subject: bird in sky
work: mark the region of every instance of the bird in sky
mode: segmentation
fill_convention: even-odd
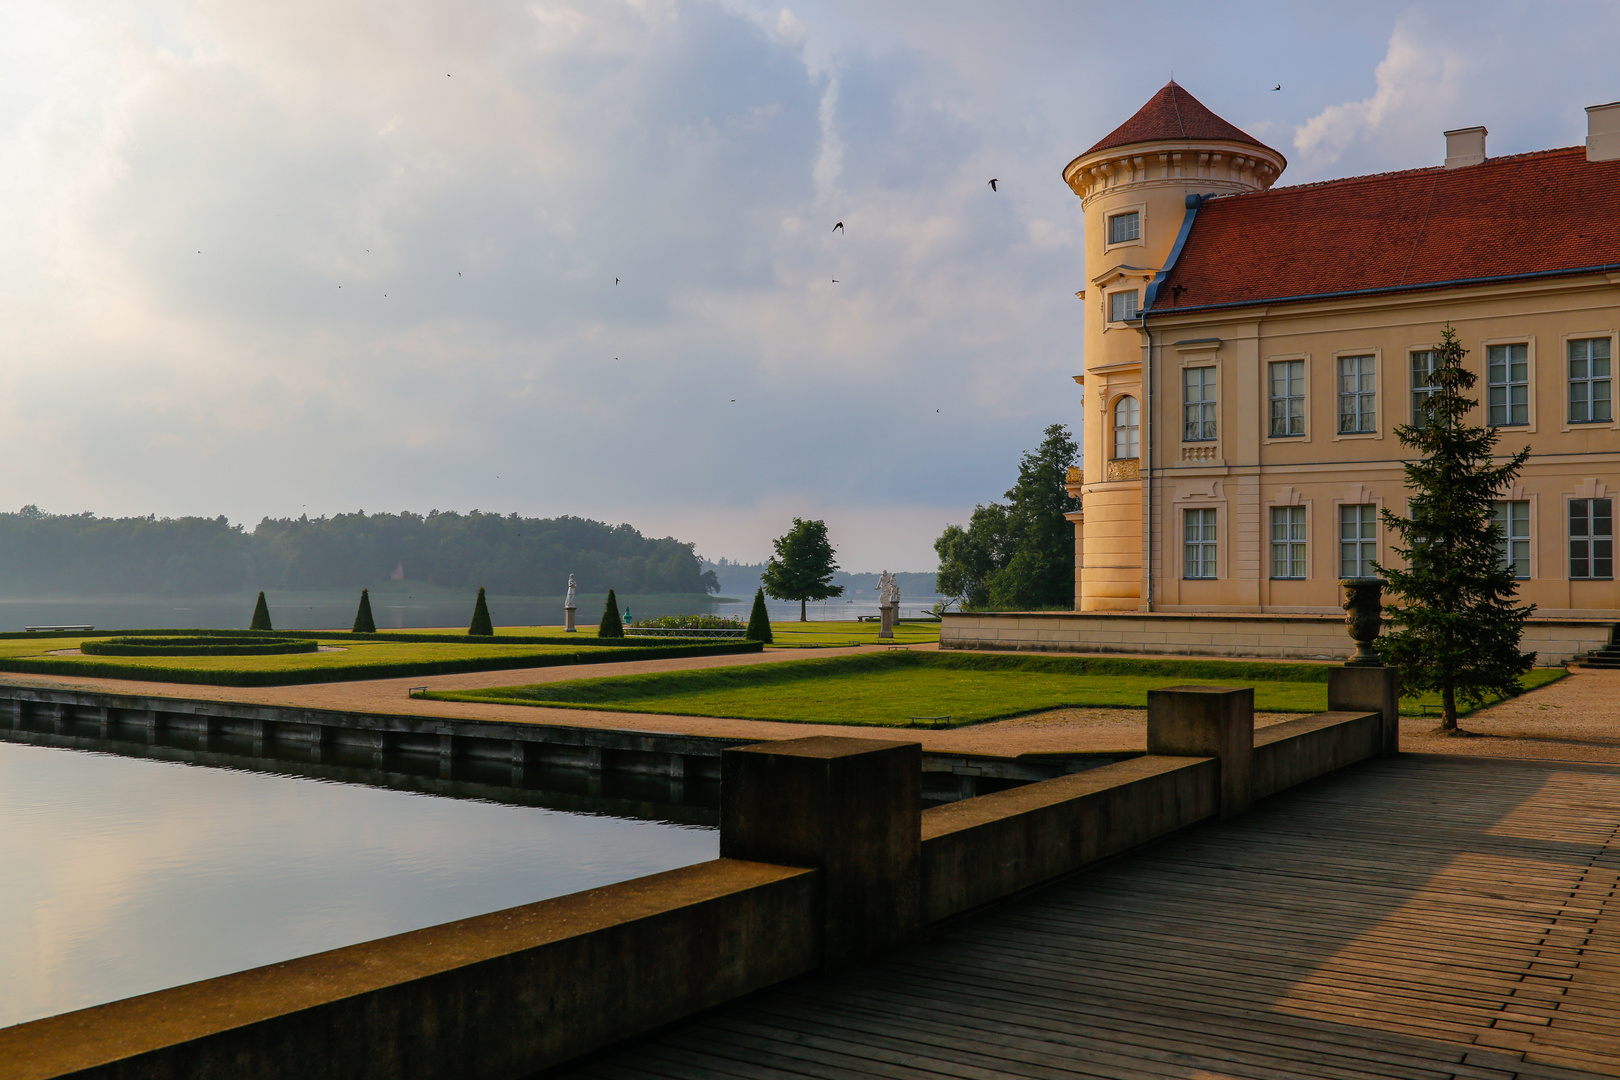
[[[462,276],[462,272],[458,271],[458,276]]]
[[[841,220],[835,224],[832,230],[834,232],[844,230],[844,224]]]
[[[615,283],[616,287],[620,282],[620,280],[617,276],[615,279]]]
[[[730,399],[732,403],[735,403],[737,399]]]
[[[998,190],[997,185],[998,181],[996,177],[989,180],[989,185],[992,189],[993,193]]]
[[[840,283],[839,279],[831,279],[833,284],[835,284]]]
[[[1282,89],[1281,84],[1277,84],[1271,89],[1274,91],[1279,91]]]

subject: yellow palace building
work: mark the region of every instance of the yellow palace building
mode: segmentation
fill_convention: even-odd
[[[1403,448],[1394,432],[1427,392],[1432,349],[1447,322],[1455,326],[1478,376],[1479,418],[1501,429],[1501,450],[1531,449],[1520,483],[1498,504],[1504,550],[1540,620],[1526,647],[1541,643],[1545,661],[1602,645],[1620,614],[1613,541],[1620,458],[1614,373],[1620,323],[1620,104],[1592,107],[1587,145],[1497,158],[1487,157],[1484,127],[1445,132],[1445,162],[1432,167],[1290,187],[1277,186],[1286,158],[1222,119],[1171,81],[1137,113],[1062,170],[1085,217],[1083,428],[1083,471],[1074,469],[1077,616],[957,617],[946,642],[1021,648],[1086,648],[1261,655],[1333,655],[1326,636],[1299,647],[1327,619],[1342,619],[1338,581],[1393,558],[1378,510],[1404,511]]]

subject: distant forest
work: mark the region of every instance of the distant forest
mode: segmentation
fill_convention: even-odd
[[[760,578],[765,568],[765,563],[746,564],[722,559],[718,562],[704,564],[705,570],[716,575],[720,594],[730,597],[749,598],[761,586]],[[845,588],[844,599],[864,597],[875,601],[879,573],[852,573],[840,571],[834,574],[832,582]],[[937,596],[935,573],[895,572],[894,576],[901,591],[902,600]]]
[[[492,592],[516,595],[562,595],[572,572],[582,593],[710,593],[720,589],[715,575],[704,571],[691,543],[645,537],[628,524],[615,526],[576,517],[539,519],[475,511],[384,514],[340,514],[330,518],[263,519],[251,533],[224,518],[100,518],[92,514],[56,515],[28,506],[16,513],[0,513],[0,593],[13,596],[76,595],[203,595],[257,589],[359,588],[390,580],[422,581],[445,587],[486,587]]]

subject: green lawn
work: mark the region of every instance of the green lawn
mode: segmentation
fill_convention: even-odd
[[[441,699],[801,722],[863,724],[895,727],[945,725],[954,726],[1066,707],[1145,707],[1147,690],[1185,684],[1253,686],[1258,711],[1312,713],[1325,710],[1327,666],[1216,661],[1068,658],[900,651],[759,665],[592,679],[429,695]],[[1563,669],[1540,669],[1525,680],[1530,687],[1562,677]],[[1403,702],[1403,713],[1419,714],[1422,700]]]
[[[47,655],[52,652],[77,649],[84,636],[8,636],[0,639],[0,671],[242,686],[410,677],[461,672],[569,664],[758,651],[758,643],[716,642],[627,646],[579,645],[558,634],[558,644],[497,644],[486,641],[440,642],[379,641],[322,632],[299,632],[298,637],[315,639],[334,650],[312,653],[254,656],[112,657]]]
[[[876,646],[894,646],[938,642],[940,624],[936,622],[904,622],[896,624],[892,640],[878,638],[879,622],[844,621],[772,622],[774,642],[769,648],[838,647],[863,645]]]

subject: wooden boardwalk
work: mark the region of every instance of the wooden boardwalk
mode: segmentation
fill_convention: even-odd
[[[576,1067],[571,1076],[613,1080],[731,1078],[1199,1078],[1563,1078],[1620,1073],[1620,766],[1412,755],[1373,764],[1266,801],[1237,822],[1207,826],[935,932],[929,939],[851,973],[790,984]]]

